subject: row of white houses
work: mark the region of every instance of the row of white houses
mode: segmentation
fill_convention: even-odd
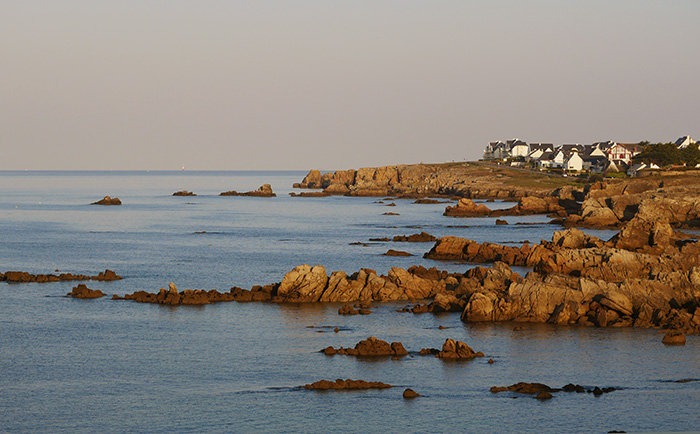
[[[505,142],[499,141],[489,143],[483,153],[483,160],[512,160],[511,165],[518,165],[524,162],[531,162],[536,168],[545,169],[557,168],[569,171],[589,171],[594,173],[615,172],[631,170],[635,172],[641,168],[630,166],[632,158],[643,150],[643,145],[632,143],[619,143],[612,141],[594,143],[590,145],[572,144],[567,144],[556,146],[551,143],[528,143],[516,138]],[[680,149],[696,143],[689,135],[677,139],[676,144]]]

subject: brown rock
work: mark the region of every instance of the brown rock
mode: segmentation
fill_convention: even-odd
[[[403,394],[403,398],[406,399],[411,399],[422,396],[420,394],[409,388],[408,388],[404,390]]]
[[[387,256],[399,256],[397,257],[406,256],[414,256],[414,255],[408,252],[390,249],[385,253],[382,255]]]
[[[105,196],[104,198],[98,201],[92,203],[91,205],[121,205],[122,203],[117,197],[113,198],[109,196]]]
[[[190,191],[184,190],[180,191],[178,191],[172,194],[172,196],[197,196],[196,194]]]
[[[445,209],[444,216],[463,217],[482,217],[487,216],[492,212],[489,208],[482,204],[476,204],[471,199],[463,198],[454,206],[449,206]]]
[[[671,331],[666,333],[661,342],[666,345],[686,345],[686,338],[685,334],[679,331]]]
[[[322,380],[309,384],[307,384],[303,387],[308,390],[352,390],[375,389],[381,389],[394,387],[392,385],[380,382],[371,382],[363,380],[354,380],[348,379],[346,380],[338,379],[334,382],[326,380]]]
[[[99,298],[105,296],[106,294],[99,290],[94,290],[90,289],[84,284],[80,284],[73,288],[71,292],[66,295],[76,298],[91,299],[95,298]]]

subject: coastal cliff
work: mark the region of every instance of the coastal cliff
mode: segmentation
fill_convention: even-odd
[[[294,184],[294,188],[322,189],[325,194],[356,196],[396,196],[411,197],[434,196],[452,196],[476,199],[514,199],[526,196],[549,196],[559,187],[574,185],[567,178],[551,177],[531,172],[510,170],[509,168],[486,164],[466,163],[457,163],[398,165],[335,171],[323,174],[318,170],[311,170],[301,182]]]

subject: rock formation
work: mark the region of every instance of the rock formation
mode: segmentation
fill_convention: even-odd
[[[484,357],[483,353],[474,351],[465,343],[460,341],[456,341],[452,339],[446,339],[441,351],[436,354],[436,357],[444,359],[459,360],[471,360],[477,357]]]
[[[91,203],[91,205],[120,205],[123,203],[117,197],[113,198],[109,196],[105,196],[104,198],[98,201]]]
[[[264,197],[276,197],[276,195],[273,191],[270,184],[264,184],[257,190],[241,193],[234,190],[220,193],[220,196],[241,196]]]
[[[90,289],[84,284],[80,284],[73,288],[71,292],[66,295],[76,298],[88,299],[99,298],[105,296],[106,294],[99,290],[94,290]]]
[[[371,337],[356,344],[354,348],[345,348],[341,347],[337,349],[332,347],[328,347],[320,351],[327,355],[344,355],[368,357],[383,356],[404,356],[409,354],[400,342],[392,342],[390,345],[387,341],[380,340],[375,337]]]
[[[354,380],[348,379],[346,380],[338,379],[334,381],[322,380],[309,384],[304,385],[303,387],[308,390],[352,390],[375,389],[384,389],[393,387],[392,385],[380,382],[371,382],[363,380]]]
[[[184,190],[180,191],[178,191],[172,194],[172,196],[197,196],[196,194],[190,191]]]
[[[111,270],[106,270],[95,276],[79,275],[68,273],[63,273],[58,275],[52,274],[43,274],[33,275],[27,272],[15,271],[8,271],[4,273],[0,273],[0,281],[5,281],[9,283],[29,283],[33,282],[40,283],[77,280],[87,280],[108,281],[119,280],[123,278]]]

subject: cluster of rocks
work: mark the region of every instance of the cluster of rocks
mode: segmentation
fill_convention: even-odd
[[[390,249],[386,252],[382,254],[385,256],[404,257],[413,256],[415,256],[409,252],[391,249]]]
[[[181,191],[178,191],[172,194],[172,196],[196,196],[198,195],[190,191],[184,190]]]
[[[344,170],[322,174],[317,170],[311,170],[302,181],[293,185],[294,188],[322,189],[325,194],[337,195],[381,197],[386,196],[397,196],[402,198],[447,197],[512,199],[527,196],[545,196],[551,194],[554,189],[548,184],[524,186],[519,185],[518,180],[532,175],[509,170],[468,163],[449,163],[445,164],[426,164],[400,165]],[[503,183],[508,179],[515,181],[510,186]]]
[[[42,274],[34,275],[27,272],[15,271],[8,271],[4,273],[0,273],[0,281],[4,281],[8,283],[42,283],[63,281],[84,280],[109,281],[118,280],[123,279],[113,271],[108,269],[95,276],[79,275],[68,273],[62,273],[57,275],[53,274]]]
[[[270,184],[264,184],[257,190],[246,192],[238,192],[234,190],[220,193],[220,196],[241,196],[264,197],[276,197],[276,194],[274,193]]]
[[[144,291],[137,291],[131,294],[127,294],[123,297],[116,295],[112,296],[114,300],[129,300],[144,303],[151,303],[175,306],[178,305],[202,305],[220,302],[233,302],[270,301],[273,284],[265,287],[255,286],[250,291],[235,287],[228,292],[220,292],[214,289],[208,291],[204,290],[195,290],[189,289],[179,292],[175,284],[170,282],[168,290],[161,288],[158,293],[151,293]]]
[[[337,349],[330,346],[319,351],[329,356],[338,355],[345,355],[366,357],[387,356],[394,356],[398,357],[408,355],[408,352],[400,342],[392,342],[390,345],[387,341],[380,340],[375,337],[369,337],[368,339],[358,342],[354,348],[345,348],[341,347]]]
[[[576,200],[551,196],[549,197],[526,196],[520,198],[517,204],[510,208],[506,209],[492,210],[485,205],[481,204],[477,204],[468,198],[462,198],[456,205],[446,207],[444,214],[445,216],[460,217],[488,217],[517,216],[537,214],[547,214],[556,217],[565,217],[573,213],[579,212],[580,206]]]
[[[437,240],[437,237],[425,232],[421,232],[421,233],[409,235],[408,236],[404,235],[394,236],[392,240],[394,242],[432,242]]]
[[[89,288],[84,284],[80,284],[73,288],[72,287],[72,291],[66,295],[74,298],[89,299],[100,298],[106,295],[105,293],[100,290],[93,290]]]
[[[420,353],[423,354],[435,354],[435,357],[450,360],[471,360],[478,357],[484,357],[484,355],[481,351],[476,352],[464,342],[458,341],[451,339],[446,339],[441,351],[433,349],[422,349]]]
[[[562,391],[566,392],[589,393],[598,396],[618,390],[613,387],[601,388],[597,386],[588,388],[570,383],[559,389],[553,388],[541,383],[531,383],[521,382],[508,386],[499,387],[495,386],[490,389],[491,393],[510,392],[523,394],[536,395],[534,398],[542,400],[550,399],[554,396],[551,394]]]
[[[367,357],[378,356],[386,356],[399,357],[408,355],[408,352],[400,342],[392,342],[390,345],[387,341],[380,340],[375,337],[371,337],[356,344],[354,348],[335,348],[331,346],[325,348],[319,351],[329,356],[338,355],[363,356]],[[450,360],[471,360],[475,358],[484,356],[483,352],[476,352],[465,343],[447,338],[441,349],[429,348],[420,349],[418,355],[433,355],[438,358]]]
[[[346,304],[339,308],[338,313],[340,315],[367,315],[372,313],[369,307],[369,303],[357,303],[354,308],[352,305]]]
[[[373,382],[362,380],[355,380],[347,379],[348,380],[338,379],[334,381],[322,380],[309,384],[304,385],[303,387],[308,390],[352,390],[375,389],[379,389],[392,388],[393,386],[389,384],[380,382]]]
[[[502,321],[506,320],[606,326],[657,326],[694,332],[700,331],[700,310],[696,309],[700,298],[700,242],[681,239],[676,242],[673,234],[666,238],[669,243],[658,243],[659,237],[653,235],[662,223],[656,222],[642,238],[647,244],[638,243],[635,252],[617,247],[624,242],[627,248],[631,239],[640,236],[622,233],[607,242],[584,234],[576,228],[555,233],[551,242],[542,241],[540,245],[516,247],[474,242],[453,237],[440,239],[426,257],[436,259],[456,259],[474,262],[495,262],[491,268],[474,268],[465,274],[465,278],[475,278],[484,284],[474,282],[460,298],[466,302],[462,317],[463,321]],[[523,278],[510,270],[509,265],[530,266],[534,270]],[[662,255],[653,255],[661,250]]]
[[[95,202],[91,203],[91,205],[108,205],[106,206],[115,205],[122,205],[122,202],[117,197],[113,198],[109,196],[105,196],[104,198]]]

